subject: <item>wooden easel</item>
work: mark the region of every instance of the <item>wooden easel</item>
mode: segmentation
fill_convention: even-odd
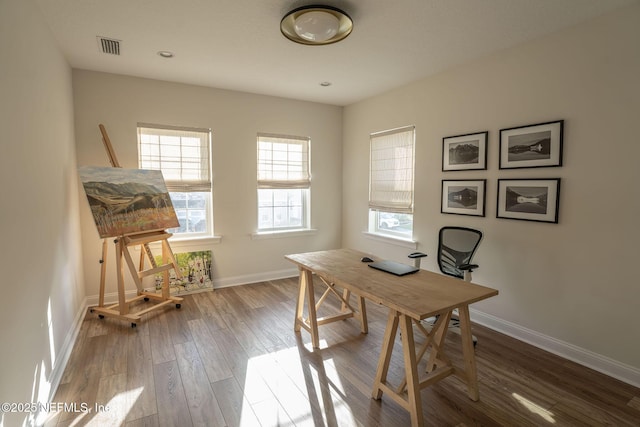
[[[176,303],[176,308],[180,308],[183,298],[171,296],[169,288],[169,270],[173,269],[178,279],[183,278],[168,241],[172,234],[162,230],[153,231],[123,235],[115,239],[117,280],[118,286],[118,302],[106,307],[104,302],[107,252],[108,248],[107,239],[103,239],[102,252],[99,303],[97,307],[92,307],[91,312],[97,312],[100,318],[107,316],[129,321],[132,327],[136,327],[137,322],[141,320],[142,315],[146,313],[172,303]],[[142,278],[153,275],[163,273],[162,294],[144,291]],[[137,296],[127,300],[125,294],[123,257],[129,269],[137,288]],[[99,126],[107,154],[112,167],[121,167],[118,161],[104,126],[100,124]],[[158,301],[158,303],[145,309],[135,312],[130,312],[130,304],[141,299]],[[154,242],[160,242],[162,247],[162,265],[158,266],[149,245]],[[140,246],[140,258],[138,267],[136,268],[128,248]],[[145,256],[149,261],[151,268],[145,270]]]

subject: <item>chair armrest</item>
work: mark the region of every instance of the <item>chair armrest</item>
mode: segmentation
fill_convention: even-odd
[[[473,271],[473,269],[476,269],[480,267],[476,264],[463,264],[456,267],[459,269],[465,271]]]
[[[427,255],[427,254],[419,252],[414,252],[408,255],[409,258],[419,258],[426,257]]]

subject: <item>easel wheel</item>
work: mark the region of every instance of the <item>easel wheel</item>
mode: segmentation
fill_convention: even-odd
[[[131,327],[134,328],[136,328],[137,324],[136,326],[136,323],[131,323]]]
[[[145,302],[148,302],[149,300],[148,296],[147,298],[146,296],[144,299]]]
[[[177,303],[179,304],[176,304],[176,308],[179,309],[181,308],[181,304]]]
[[[97,316],[101,319],[104,319],[104,315],[101,314]]]

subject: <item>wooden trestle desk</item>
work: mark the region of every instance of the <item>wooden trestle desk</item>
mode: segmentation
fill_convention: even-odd
[[[476,367],[469,314],[469,304],[497,295],[497,290],[424,270],[400,277],[370,268],[361,259],[368,254],[349,249],[333,250],[287,255],[287,259],[298,265],[300,272],[300,284],[295,317],[294,330],[299,332],[302,327],[310,333],[313,347],[319,348],[318,326],[354,316],[360,320],[362,333],[368,333],[365,299],[385,306],[390,309],[372,393],[374,399],[380,399],[384,391],[410,413],[412,426],[424,426],[420,390],[450,375],[454,375],[467,384],[469,398],[477,402],[479,395]],[[454,367],[444,352],[443,345],[453,309],[457,309],[460,322],[464,367]],[[396,389],[387,382],[387,375],[398,327],[400,327],[406,378]],[[342,312],[333,316],[317,318],[317,310],[330,293],[342,300]],[[317,303],[314,294],[313,274],[317,275],[328,288]],[[426,378],[420,379],[417,366],[429,347]],[[416,354],[413,325],[427,337]],[[419,321],[438,315],[438,320],[430,331]],[[357,296],[358,305],[357,309],[350,305],[351,292]],[[304,319],[305,303],[308,318]],[[335,287],[342,288],[341,294]]]

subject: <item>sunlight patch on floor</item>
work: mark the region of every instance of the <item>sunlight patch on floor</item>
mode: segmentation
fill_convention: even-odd
[[[301,352],[312,351],[305,344],[304,348],[293,347],[250,358],[247,366],[244,389],[246,400],[250,403],[262,422],[264,417],[268,420],[267,425],[283,425],[313,422],[319,418],[329,425],[334,424],[338,421],[344,422],[348,419],[355,424],[355,419],[345,399],[346,394],[337,372],[333,359],[323,360],[321,365],[306,362]],[[266,401],[256,400],[257,390],[268,386],[269,393],[260,393],[261,397],[270,396]],[[319,346],[324,349],[328,344],[322,339]],[[275,397],[275,401],[267,402]]]
[[[555,421],[553,417],[554,414],[528,399],[516,393],[512,393],[512,395],[516,400],[532,413],[536,414],[546,421],[555,425]]]
[[[87,413],[83,413],[74,419],[69,425],[69,427],[74,427],[78,426],[83,425],[82,422],[83,421],[85,417],[89,416],[89,414]]]
[[[89,426],[124,425],[127,415],[136,402],[143,391],[145,387],[140,387],[116,394],[109,402],[104,405],[97,405],[92,409],[95,416],[85,425]]]

